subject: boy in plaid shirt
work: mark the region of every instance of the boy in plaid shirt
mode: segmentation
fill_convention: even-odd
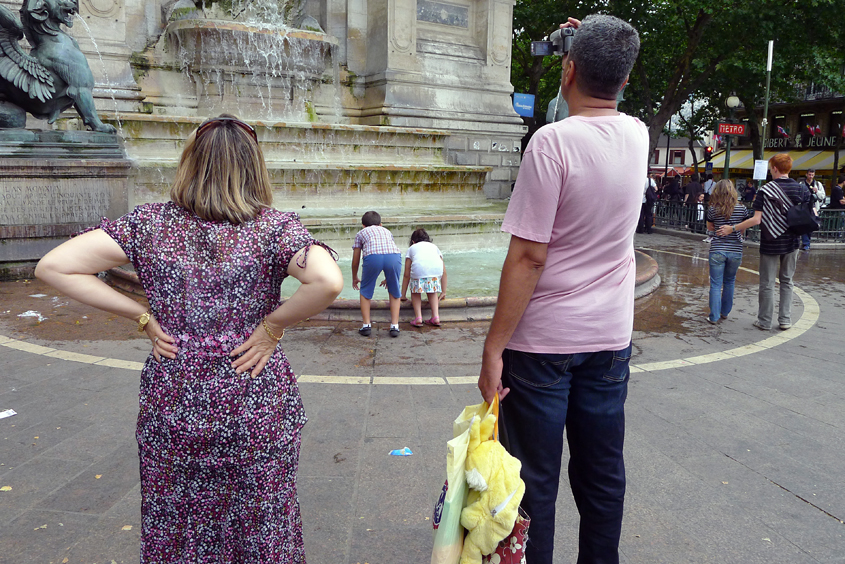
[[[371,333],[370,307],[377,278],[382,271],[385,275],[385,281],[389,294],[391,324],[389,332],[391,337],[398,337],[400,331],[398,326],[400,306],[400,278],[402,262],[402,255],[395,243],[390,231],[381,226],[381,217],[376,211],[367,211],[362,218],[363,229],[357,233],[353,245],[352,271],[353,289],[360,290],[360,305],[363,323],[358,333],[368,337]],[[363,253],[363,280],[358,278],[358,267]]]

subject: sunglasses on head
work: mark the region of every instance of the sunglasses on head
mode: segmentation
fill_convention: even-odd
[[[236,118],[228,117],[217,117],[208,119],[201,124],[197,130],[196,139],[199,139],[204,132],[224,122],[230,122],[248,132],[256,142],[258,142],[256,130],[250,125]]]

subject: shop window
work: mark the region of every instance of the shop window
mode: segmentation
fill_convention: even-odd
[[[658,164],[660,159],[660,151],[659,149],[654,151],[650,165],[651,164]]]

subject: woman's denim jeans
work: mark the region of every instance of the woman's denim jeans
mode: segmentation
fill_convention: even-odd
[[[555,520],[555,503],[559,488],[564,428],[569,446],[569,481],[580,516],[578,564],[617,564],[625,490],[623,451],[625,425],[624,404],[627,394],[631,349],[630,345],[622,350],[573,354],[542,354],[505,350],[502,383],[511,390],[501,404],[501,440],[506,449],[522,462],[521,476],[527,485],[522,505],[531,519],[525,559],[529,564],[550,564],[562,561],[562,557],[553,560]]]
[[[722,317],[726,317],[732,309],[736,275],[742,260],[742,252],[726,252],[719,251],[709,253],[709,271],[710,281],[709,304],[710,310],[709,321],[716,322]]]

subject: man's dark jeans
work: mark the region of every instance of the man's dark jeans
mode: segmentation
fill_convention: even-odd
[[[573,354],[537,354],[505,349],[502,383],[511,390],[501,405],[501,440],[507,450],[522,462],[521,476],[527,485],[522,505],[531,519],[525,560],[531,564],[553,564],[555,505],[559,487],[564,427],[569,445],[569,481],[580,516],[578,564],[617,564],[625,490],[625,474],[623,457],[624,429],[624,404],[627,394],[631,349],[631,344],[623,350]]]

